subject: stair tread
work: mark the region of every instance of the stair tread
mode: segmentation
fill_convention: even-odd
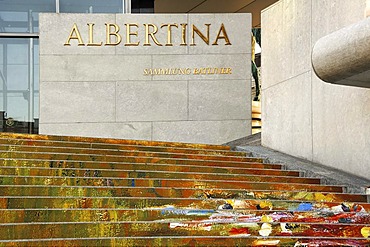
[[[30,176],[12,175],[0,175],[0,180],[3,185],[8,184],[15,184],[13,183],[23,184],[34,183],[35,185],[40,184],[51,184],[60,185],[65,183],[67,177],[70,184],[81,185],[80,179],[89,179],[94,185],[94,180],[100,180],[103,178],[95,177],[82,177],[74,176],[76,177],[54,176],[46,176],[34,175]],[[305,184],[315,184],[319,185],[320,181],[314,178],[299,177],[285,176],[276,176],[272,177],[264,175],[260,176],[247,174],[243,174],[243,178],[242,181],[248,181],[256,183],[259,182],[282,183],[286,183]],[[126,178],[104,176],[104,179],[112,180],[113,184],[120,185]],[[189,181],[187,180],[193,181],[196,179],[194,178],[182,178],[182,180]],[[224,179],[218,179],[222,181],[227,181]],[[198,181],[202,181],[201,179],[197,178]],[[203,181],[209,181],[209,179]],[[87,182],[86,185],[90,185]],[[237,179],[233,181],[238,181]]]
[[[177,163],[185,163],[202,164],[211,163],[211,165],[222,164],[244,165],[248,166],[248,163],[261,163],[261,166],[268,166],[277,168],[281,168],[283,165],[264,165],[262,159],[258,158],[244,157],[243,161],[223,160],[204,159],[188,158],[171,158],[159,157],[137,156],[130,156],[108,155],[101,155],[79,154],[60,153],[56,154],[52,153],[41,153],[9,151],[3,152],[0,153],[0,158],[15,159],[44,160],[48,160],[65,161],[71,160],[79,162],[80,161],[89,161],[112,162],[126,162],[153,163],[166,163],[170,164]]]
[[[220,243],[229,246],[293,246],[297,244],[316,245],[342,245],[369,246],[370,203],[368,195],[343,193],[345,185],[320,185],[320,178],[302,177],[303,172],[286,170],[284,165],[266,163],[264,159],[256,157],[247,157],[247,153],[231,151],[229,147],[218,145],[161,142],[74,137],[25,135],[21,134],[0,134],[0,246],[11,246],[66,246],[104,246],[108,245],[133,246],[148,245],[159,246],[211,246]]]
[[[83,150],[92,150],[108,152],[112,151],[121,152],[145,152],[162,153],[185,154],[196,154],[205,155],[220,156],[241,157],[245,157],[249,154],[247,152],[228,150],[199,149],[191,148],[171,147],[149,146],[127,145],[107,144],[83,143],[67,142],[39,141],[35,141],[29,142],[28,140],[16,141],[9,139],[2,139],[0,135],[0,146],[4,151],[7,146],[10,149],[26,148],[31,149],[60,149]]]
[[[68,168],[60,167],[62,168],[34,167],[3,166],[0,166],[1,171],[0,173],[5,175],[6,171],[16,170],[18,174],[23,170],[29,172],[33,171],[33,175],[37,171],[64,171],[64,176],[68,176],[67,171],[74,172],[73,177],[78,177],[78,172],[80,172],[82,177],[88,177],[88,175],[95,173],[100,173],[94,177],[102,177],[102,175],[105,171],[105,177],[109,172],[113,172],[121,177],[125,177],[134,178],[136,173],[140,173],[142,175],[137,178],[144,178],[144,174],[166,174],[165,178],[170,178],[170,175],[172,175],[176,178],[182,178],[193,175],[197,176],[197,179],[201,179],[203,175],[204,176],[209,175],[208,178],[213,177],[221,177],[225,180],[234,178],[238,178],[241,180],[258,177],[252,181],[263,181],[263,178],[272,176],[273,174],[276,178],[280,177],[285,178],[291,178],[294,180],[298,181],[301,179],[303,181],[310,181],[313,183],[319,183],[319,179],[311,177],[300,177],[294,172],[275,170],[263,169],[245,170],[244,169],[245,173],[222,173],[206,171],[201,171],[197,172],[193,171],[179,171],[157,170],[128,169],[110,169],[104,168],[100,169],[82,168]],[[257,173],[261,170],[261,174]],[[272,178],[270,181],[274,181]]]
[[[18,166],[26,166],[34,164],[43,163],[43,166],[50,167],[50,168],[57,167],[68,167],[77,166],[77,167],[89,165],[96,165],[98,169],[108,165],[112,166],[119,165],[123,166],[124,165],[165,165],[178,166],[195,167],[193,166],[201,167],[205,167],[235,169],[248,169],[255,168],[260,169],[279,170],[283,171],[282,169],[282,165],[278,164],[263,163],[253,162],[231,162],[209,161],[195,160],[191,161],[187,160],[183,160],[186,162],[182,162],[179,159],[178,162],[165,162],[168,160],[154,160],[156,159],[148,160],[144,160],[144,159],[133,162],[127,161],[103,161],[79,160],[54,159],[30,158],[22,158],[0,157],[0,164],[10,164]],[[172,161],[177,161],[175,160],[169,160]]]
[[[78,148],[62,148],[44,147],[22,146],[8,146],[0,145],[1,152],[25,153],[50,154],[54,155],[58,154],[81,155],[106,156],[138,157],[150,157],[182,159],[195,159],[214,160],[233,161],[237,161],[241,162],[246,161],[250,161],[251,158],[244,156],[214,155],[206,154],[176,153],[147,151],[115,150],[92,149],[84,148],[86,149]]]
[[[128,197],[122,196],[118,197],[112,196],[98,196],[94,197],[86,196],[65,196],[61,197],[57,196],[2,196],[0,199],[0,208],[20,208],[24,207],[35,208],[49,208],[58,205],[65,205],[69,208],[140,208],[144,209],[159,208],[166,208],[166,205],[170,205],[176,208],[189,208],[212,209],[216,209],[233,199],[215,198],[188,198],[166,197]],[[242,205],[240,209],[276,209],[293,211],[302,207],[307,207],[308,209],[317,208],[329,208],[342,206],[337,202],[317,202],[313,200],[286,200],[264,199],[234,199],[235,203]],[[370,203],[361,202],[360,205],[366,212],[370,211]],[[346,202],[346,205],[351,208],[359,203],[350,202]]]
[[[53,196],[57,195],[62,196],[68,195],[81,196],[92,196],[99,192],[99,196],[104,196],[149,197],[170,197],[174,198],[178,197],[187,198],[219,198],[224,199],[228,198],[239,199],[246,199],[296,200],[313,200],[323,202],[341,202],[345,201],[358,202],[367,202],[367,196],[358,194],[332,193],[297,191],[292,190],[288,191],[280,190],[275,191],[271,190],[253,190],[249,191],[244,189],[229,189],[221,188],[217,189],[201,188],[171,187],[141,187],[119,186],[71,186],[65,185],[61,186],[49,185],[0,185],[0,196],[8,196],[20,194],[24,196]]]
[[[65,136],[43,135],[22,134],[10,133],[0,133],[0,137],[16,139],[24,139],[32,141],[33,140],[51,140],[65,142],[70,142],[93,143],[91,142],[98,143],[121,144],[129,144],[149,146],[153,145],[156,146],[160,145],[161,146],[186,147],[202,149],[203,148],[209,149],[230,150],[230,147],[221,145],[203,144],[184,143],[170,142],[155,141],[135,140],[122,139],[102,138],[83,137],[71,136]]]

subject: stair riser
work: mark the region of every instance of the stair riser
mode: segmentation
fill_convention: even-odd
[[[242,157],[246,156],[245,152],[232,151],[226,150],[212,150],[202,149],[180,148],[171,147],[151,146],[146,146],[124,145],[107,144],[91,143],[80,143],[66,142],[44,141],[39,140],[35,141],[5,139],[0,139],[0,145],[7,145],[13,146],[11,149],[24,146],[35,147],[55,147],[75,149],[75,148],[90,149],[101,149],[109,151],[110,150],[136,151],[153,152],[175,153],[182,154],[191,154],[214,155],[220,155]]]
[[[108,222],[127,221],[155,221],[164,220],[193,221],[207,220],[213,217],[221,218],[221,215],[224,214],[224,219],[228,220],[232,219],[245,222],[261,222],[262,216],[266,215],[272,218],[275,217],[274,223],[298,222],[305,223],[309,222],[316,223],[338,223],[347,219],[356,224],[370,224],[370,215],[366,215],[361,213],[338,213],[333,211],[319,212],[295,212],[292,214],[283,212],[242,210],[235,211],[197,210],[172,209],[166,210],[122,210],[116,209],[100,210],[90,209],[79,210],[67,209],[63,210],[41,209],[32,209],[14,210],[6,209],[0,211],[0,223],[23,223],[46,222],[95,222],[104,221]],[[281,218],[276,218],[276,215],[282,215]]]
[[[128,236],[133,237],[158,236],[233,236],[234,229],[242,230],[246,233],[250,234],[255,237],[261,236],[259,232],[261,225],[256,223],[252,223],[248,225],[241,225],[237,223],[230,223],[216,224],[200,222],[179,223],[184,226],[173,228],[170,223],[136,222],[116,223],[112,222],[106,223],[101,222],[99,223],[80,223],[40,224],[36,223],[29,225],[0,225],[0,239],[4,240],[11,239],[22,239],[26,238],[31,239],[59,238],[74,237],[78,238],[89,237],[123,237]],[[291,235],[295,237],[304,237],[308,235],[323,235],[340,238],[344,237],[363,238],[361,230],[365,225],[347,224],[306,224],[302,223],[293,228]],[[282,232],[280,224],[272,225],[272,231],[269,236],[276,236],[287,235]]]
[[[69,161],[76,161],[74,162],[83,161],[113,162],[140,163],[151,163],[174,164],[201,165],[210,166],[222,166],[250,168],[281,169],[282,165],[268,164],[262,164],[262,159],[256,158],[245,158],[245,162],[222,161],[202,160],[179,159],[163,158],[141,157],[115,156],[89,155],[68,154],[34,153],[28,153],[24,152],[20,153],[16,152],[0,152],[0,158],[5,159],[17,159],[40,160]]]
[[[241,175],[223,174],[214,174],[202,173],[198,174],[192,173],[178,173],[147,171],[135,171],[113,170],[100,170],[78,169],[69,168],[67,169],[51,169],[29,168],[1,167],[0,175],[4,176],[8,175],[29,176],[50,176],[73,177],[79,177],[83,178],[94,177],[102,177],[133,178],[147,178],[180,179],[213,180],[236,181],[263,182],[278,182],[297,183],[318,184],[318,180],[293,177],[281,177],[275,176],[273,180],[266,176]]]
[[[107,185],[107,180],[102,180],[101,178],[61,177],[53,177],[49,176],[39,177],[32,176],[32,177],[12,175],[13,176],[0,176],[0,185],[15,185],[13,184],[21,185],[55,185],[59,186],[63,185],[78,186],[84,186],[103,185]],[[274,184],[293,183],[310,184],[311,180],[306,181],[302,178],[280,177],[272,177],[270,179],[263,177],[249,176],[245,176],[242,181],[255,183],[262,182],[266,183],[266,182]],[[116,186],[127,186],[128,183],[132,187],[132,180],[127,182],[128,179],[123,179],[111,177],[110,176],[109,181]],[[183,187],[182,182],[184,181],[182,178],[181,187]]]
[[[318,185],[295,184],[259,182],[240,181],[208,180],[193,179],[183,180],[182,179],[180,185],[178,180],[174,179],[156,178],[122,178],[119,183],[113,183],[115,181],[104,178],[97,178],[81,177],[77,185],[82,186],[110,186],[112,183],[116,186],[139,187],[177,187],[181,186],[183,188],[204,188],[213,189],[217,188],[228,189],[260,190],[269,190],[286,191],[290,190],[297,191],[307,191],[330,192],[342,193],[343,192],[341,187],[326,186]],[[52,180],[47,179],[45,185],[52,185]],[[70,178],[66,177],[64,184],[69,184]],[[72,182],[77,182],[76,178],[71,178]]]
[[[39,197],[4,197],[0,199],[0,209],[7,209],[38,208],[134,208],[139,209],[155,207],[163,207],[167,205],[172,205],[173,207],[180,208],[216,209],[220,206],[228,202],[228,200],[222,199],[206,199],[170,198],[126,198],[122,197],[118,198],[109,197],[101,198],[93,197],[95,198],[66,197],[62,198],[58,197],[49,197],[45,198]],[[299,209],[303,202],[298,201],[260,200],[237,200],[237,205],[241,205],[240,209],[252,210],[261,209],[287,210],[294,211]],[[330,208],[341,204],[328,202],[316,203],[312,202],[309,210],[315,210],[315,208]],[[361,206],[368,212],[370,208],[370,204],[366,203],[361,203]],[[347,205],[351,207],[351,203]]]
[[[48,240],[32,242],[31,241],[23,242],[14,242],[8,243],[6,242],[0,243],[3,247],[14,246],[53,246],[57,247],[72,246],[94,246],[98,247],[105,246],[123,246],[127,247],[140,246],[145,246],[149,247],[156,246],[171,246],[175,247],[184,246],[246,246],[295,246],[296,242],[303,246],[344,246],[369,247],[369,240],[351,239],[322,238],[316,237],[311,239],[294,237],[278,238],[274,237],[262,239],[259,237],[247,236],[241,237],[233,236],[232,238],[224,237],[194,237],[174,237],[132,238],[126,237],[122,238],[90,239],[66,239]]]
[[[153,178],[113,178],[75,177],[66,177],[61,176],[53,177],[53,175],[45,175],[45,177],[19,177],[14,176],[8,177],[4,176],[0,177],[1,184],[6,185],[18,184],[19,185],[52,185],[89,186],[111,186],[112,184],[115,186],[140,187],[177,187],[181,186],[183,188],[207,188],[212,189],[216,188],[229,189],[258,190],[269,190],[286,191],[290,190],[297,191],[306,191],[333,192],[342,193],[343,191],[342,187],[316,185],[314,184],[305,184],[287,183],[284,178],[280,178],[279,182],[240,181],[211,180],[189,179],[181,179],[179,183],[179,179]]]
[[[199,144],[186,143],[166,142],[153,141],[135,140],[130,140],[98,138],[83,137],[71,136],[33,135],[26,134],[8,133],[0,133],[0,138],[5,139],[21,140],[26,140],[30,142],[39,140],[50,141],[72,142],[91,143],[111,144],[122,145],[122,144],[127,145],[153,146],[174,147],[201,149],[224,150],[230,150],[230,147],[226,146],[219,145]]]
[[[0,167],[2,166],[25,167],[29,168],[34,167],[53,168],[72,168],[101,169],[110,169],[133,170],[163,171],[170,172],[185,172],[208,173],[238,174],[262,175],[281,176],[293,176],[298,177],[301,173],[294,171],[289,171],[268,169],[246,168],[237,168],[227,167],[223,168],[207,166],[176,165],[158,164],[142,164],[138,163],[134,164],[126,163],[84,162],[61,162],[43,161],[21,160],[0,160]]]
[[[133,157],[145,157],[162,158],[185,159],[191,159],[214,160],[224,161],[245,162],[249,162],[251,158],[244,157],[226,156],[208,155],[186,154],[167,153],[155,152],[134,151],[120,150],[103,150],[89,149],[67,148],[39,147],[27,146],[6,146],[0,145],[0,152],[15,152],[38,153],[65,154],[77,154],[100,155],[122,156]]]
[[[53,196],[96,197],[150,197],[155,198],[160,197],[169,198],[167,197],[178,198],[201,198],[205,199],[210,198],[221,198],[225,199],[229,198],[234,199],[254,199],[289,200],[316,201],[319,202],[336,202],[340,203],[344,201],[359,202],[367,202],[367,195],[336,194],[326,194],[310,192],[273,191],[259,192],[255,192],[244,190],[210,189],[198,189],[176,188],[134,188],[130,187],[116,188],[112,186],[110,187],[63,187],[51,187],[50,185],[41,187],[31,186],[23,186],[19,187],[11,186],[0,186],[0,196],[15,196],[19,195],[28,196]],[[182,185],[179,182],[179,187]]]

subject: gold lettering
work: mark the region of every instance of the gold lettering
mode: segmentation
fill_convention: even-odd
[[[102,44],[102,42],[98,43],[94,43],[93,38],[93,28],[95,24],[93,23],[89,23],[87,24],[89,27],[89,40],[87,44],[87,46],[101,46]]]
[[[231,68],[227,68],[226,73],[228,74],[232,74],[232,69]]]
[[[172,41],[172,31],[171,27],[175,27],[178,28],[178,24],[165,24],[161,25],[161,29],[162,28],[167,26],[167,42],[166,46],[173,46]]]
[[[65,46],[69,46],[71,45],[70,42],[71,39],[77,39],[78,41],[78,46],[84,46],[84,43],[81,37],[81,35],[79,31],[76,23],[74,23],[74,24],[67,40],[64,45]]]
[[[226,29],[223,23],[222,22],[220,29],[218,33],[215,41],[212,45],[218,45],[218,40],[220,39],[224,39],[226,43],[224,44],[227,45],[231,45],[229,38],[227,34]],[[221,33],[222,31],[223,35],[221,37]]]
[[[200,32],[200,30],[194,25],[192,25],[192,44],[191,42],[190,46],[194,46],[196,45],[194,39],[195,41],[195,33],[197,33],[200,38],[208,45],[209,45],[209,33],[210,25],[212,24],[205,24],[207,27],[207,36],[204,36],[204,34]]]
[[[120,29],[120,28],[117,24],[111,23],[105,23],[106,27],[106,46],[115,46],[121,43],[122,39],[121,35],[119,34],[118,33]],[[112,35],[116,37],[116,40],[113,44],[111,38]],[[112,32],[111,27],[114,27],[114,29]]]
[[[137,28],[139,27],[138,24],[134,23],[128,23],[130,24],[125,24],[126,26],[126,41],[125,46],[138,46],[140,42],[139,41],[134,43],[131,42],[131,36],[138,36],[138,32],[137,31],[135,32],[131,32],[131,27],[135,27]]]
[[[180,24],[182,28],[182,44],[181,42],[180,46],[185,46],[187,45],[186,38],[187,24],[185,23],[181,24]]]
[[[145,41],[144,46],[151,46],[150,42],[149,41],[149,37],[151,37],[153,41],[154,41],[156,45],[161,46],[162,46],[155,36],[158,30],[158,27],[155,25],[150,23],[148,24],[144,24],[146,33],[145,37]],[[152,27],[153,29],[153,31],[151,32],[149,31],[149,27]]]

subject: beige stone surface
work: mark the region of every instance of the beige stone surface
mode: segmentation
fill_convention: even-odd
[[[262,103],[262,120],[263,124],[262,141],[263,145],[292,155],[297,156],[360,176],[369,178],[370,142],[369,122],[370,118],[370,90],[329,84],[317,78],[311,66],[305,73],[307,59],[311,59],[311,53],[306,50],[308,46],[312,47],[318,39],[353,23],[363,20],[363,16],[366,0],[300,1],[283,0],[262,12],[263,47],[262,62],[263,80]],[[297,43],[298,38],[300,43],[286,50],[285,44]],[[367,77],[367,71],[362,76]],[[290,23],[283,22],[290,19]],[[361,76],[355,79],[362,80]],[[292,26],[297,31],[293,32]],[[342,41],[338,40],[333,45]],[[301,63],[296,59],[302,59]],[[281,63],[284,59],[288,61]],[[334,61],[327,59],[330,63]],[[305,35],[301,31],[307,32]],[[279,48],[281,44],[284,48]]]
[[[311,117],[312,113],[311,104],[311,72],[306,73],[295,77],[263,91],[262,112],[262,144],[269,147],[289,154],[308,159],[312,159],[312,123]]]
[[[199,143],[220,144],[246,136],[251,134],[251,128],[250,121],[242,120],[227,120],[223,121],[190,121],[168,122],[157,122],[153,123],[153,140],[171,141],[178,142],[190,142]]]
[[[116,101],[117,113],[117,121],[171,121],[188,120],[188,81],[182,81],[121,81],[117,83],[117,97]]]
[[[341,86],[335,86],[322,82],[312,71],[313,85],[313,151],[313,161],[334,167],[360,176],[370,178],[370,173],[369,165],[370,163],[370,106],[370,89]]]
[[[89,137],[114,138],[119,138],[143,140],[151,140],[151,136],[152,124],[149,122],[127,122],[123,123],[117,122],[105,122],[101,122],[91,123],[84,122],[80,123],[47,123],[40,125],[40,132],[44,134],[60,135],[84,136]]]
[[[43,81],[40,87],[41,96],[40,99],[40,124],[49,123],[65,123],[88,122],[92,122],[96,123],[101,122],[115,122],[115,82],[83,82],[81,83],[73,81],[59,82],[49,82]]]
[[[324,81],[336,84],[341,84],[366,87],[370,88],[370,79],[368,76],[370,69],[370,19],[368,18],[345,27],[321,38],[314,45],[312,53],[312,63],[315,73]]]
[[[168,80],[235,80],[242,79],[246,80],[250,79],[250,72],[251,68],[250,61],[250,54],[215,54],[203,55],[197,54],[199,55],[189,55],[185,56],[181,55],[173,55],[169,56],[163,55],[159,55],[153,56],[152,68],[189,68],[191,72],[190,75],[159,75],[153,76],[153,80],[161,80],[159,81]],[[201,69],[204,68],[225,68],[225,73],[227,68],[231,68],[230,73],[218,74],[212,73],[200,74],[194,73],[194,69]]]
[[[89,41],[89,28],[87,23],[94,23],[93,30],[93,43],[105,42],[106,27],[104,23],[114,23],[116,18],[116,14],[96,14],[92,15],[80,14],[63,14],[41,13],[39,14],[40,22],[40,48],[40,54],[52,54],[56,55],[77,54],[115,54],[115,47],[101,45],[100,47],[92,46],[86,46]],[[70,41],[71,46],[64,46],[72,30],[74,24],[76,24],[80,33],[85,46],[78,46],[78,42],[75,38]]]
[[[229,80],[225,81],[221,80],[215,81],[207,81],[200,80],[196,81],[189,81],[189,120],[214,120],[237,119],[251,119],[251,100],[250,96],[245,89],[251,87],[249,83],[245,80]],[[229,95],[233,95],[232,99]]]
[[[136,15],[52,14],[45,14],[41,16],[40,47],[40,133],[45,134],[76,135],[153,140],[180,141],[207,143],[222,143],[245,136],[251,133],[250,103],[251,87],[250,43],[251,39],[250,32],[251,18],[250,14],[212,14],[190,15],[184,14],[168,15],[144,14]],[[121,43],[116,46],[77,46],[77,40],[71,40],[71,46],[63,46],[75,22],[78,27],[84,42],[89,38],[87,23],[94,23],[94,42],[105,41],[105,23],[115,23],[120,26]],[[180,46],[182,39],[182,28],[172,28],[173,46],[166,46],[168,35],[166,27],[160,28],[165,23],[187,23],[186,43],[190,45],[191,33],[190,29],[193,23],[199,28],[210,22],[210,46],[206,45],[198,38],[195,46]],[[146,36],[144,23],[158,26],[158,30],[155,36],[162,46],[157,46],[150,37],[151,46],[144,46]],[[219,40],[219,46],[211,44],[223,22],[232,46],[225,46],[223,38]],[[139,35],[131,35],[132,43],[140,42],[138,46],[125,46],[127,36],[125,23],[137,23],[137,27],[132,25],[131,32]],[[185,69],[191,72],[185,75],[157,73],[158,69],[163,72],[173,69]],[[215,68],[222,73],[212,72]],[[206,73],[198,73],[203,69]]]
[[[250,53],[251,47],[250,39],[246,38],[240,40],[240,33],[246,34],[250,33],[251,19],[251,14],[241,13],[237,14],[207,14],[189,15],[189,23],[194,24],[205,36],[207,33],[207,29],[204,24],[211,23],[209,35],[209,46],[196,34],[194,36],[194,42],[197,46],[189,46],[189,54],[237,54]],[[222,24],[224,24],[225,29],[231,45],[226,45],[225,39],[219,39],[217,42],[218,45],[213,45],[220,30]],[[188,27],[188,39],[191,44],[192,29]],[[220,36],[224,36],[222,32]]]
[[[141,55],[136,56],[132,55],[86,55],[83,53],[80,55],[40,55],[40,77],[42,81],[78,81],[82,82],[95,81],[107,81],[130,80],[146,80],[149,78],[143,74],[143,69],[150,67],[152,62],[151,56]]]
[[[130,15],[117,15],[116,22],[120,24],[123,40],[123,44],[116,46],[116,50],[117,54],[188,54],[188,46],[180,46],[182,39],[182,30],[180,24],[188,22],[188,16],[185,14],[161,15],[145,14],[132,14]],[[149,23],[157,25],[158,30],[155,36],[161,45],[161,46],[156,45],[152,39],[149,39],[151,46],[142,46],[145,42],[145,26],[143,25]],[[136,23],[139,28],[131,27],[131,32],[139,35],[131,35],[131,42],[133,43],[140,42],[138,46],[125,46],[126,40],[126,27],[123,23]],[[173,27],[171,29],[171,35],[173,46],[166,46],[168,38],[168,27],[161,27],[162,24],[178,24],[179,28]],[[150,27],[149,31],[154,31],[154,27]]]

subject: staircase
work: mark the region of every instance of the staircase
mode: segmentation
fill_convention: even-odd
[[[245,153],[231,151],[225,146],[72,137],[11,134],[2,133],[0,137],[0,246],[370,246],[370,206],[365,195],[344,193],[345,187],[321,185],[319,179],[302,177],[299,171],[286,171],[281,165],[264,163],[262,159],[247,157]]]

